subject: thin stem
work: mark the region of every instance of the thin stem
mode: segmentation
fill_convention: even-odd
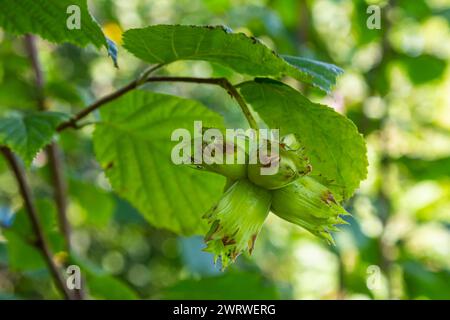
[[[149,67],[141,73],[142,74],[138,77],[137,82],[138,86],[146,82],[147,79],[153,72],[162,67],[166,64],[162,63],[157,65]]]
[[[67,215],[67,186],[64,175],[62,155],[62,151],[55,141],[46,147],[46,153],[49,160],[49,164],[54,192],[53,196],[56,204],[60,232],[62,233],[65,243],[67,252],[71,252],[71,227]],[[44,111],[48,109],[44,92],[45,80],[39,58],[39,54],[37,49],[36,40],[33,35],[27,34],[29,35],[25,35],[25,45],[32,67],[35,77],[35,83],[37,107],[40,111]],[[78,298],[82,298],[84,294],[82,289],[76,292]]]
[[[25,45],[29,58],[30,59],[35,76],[35,86],[37,98],[38,109],[42,111],[46,109],[44,95],[44,77],[40,63],[36,45],[35,36],[28,34],[25,37]]]
[[[146,80],[146,82],[183,82],[205,84],[211,84],[220,86],[226,90],[230,95],[232,97],[236,100],[239,105],[251,128],[257,130],[258,126],[256,121],[251,113],[250,109],[248,107],[243,98],[234,86],[225,78],[207,78],[185,77],[151,77]]]
[[[70,252],[71,243],[70,242],[71,229],[68,221],[66,212],[67,206],[67,186],[64,178],[62,157],[61,159],[62,152],[57,144],[53,142],[45,149],[48,157],[54,190],[54,197],[57,208],[59,224],[66,243],[67,251]],[[29,58],[31,62],[35,77],[35,86],[37,93],[37,106],[40,111],[44,111],[48,109],[46,105],[46,101],[44,91],[45,79],[39,59],[39,55],[37,49],[35,37],[29,34],[25,36],[25,44]]]
[[[137,86],[137,80],[134,80],[125,86],[116,91],[105,96],[95,102],[87,107],[76,114],[70,119],[68,121],[64,122],[57,127],[57,131],[59,132],[71,127],[73,128],[77,128],[77,122],[85,117],[97,109],[105,104],[118,98],[128,92],[136,88]]]
[[[62,155],[62,153],[60,149],[56,143],[53,142],[47,147],[46,152],[49,159],[49,164],[51,169],[53,186],[54,186],[54,197],[57,209],[59,220],[59,227],[64,237],[66,244],[66,248],[69,253],[71,250],[71,226],[68,220],[66,212],[67,212],[67,184],[64,178]]]
[[[251,128],[255,130],[259,130],[259,127],[250,110],[245,102],[243,98],[237,90],[235,86],[233,86],[226,78],[222,86],[228,91],[228,92],[238,103]]]
[[[52,258],[53,255],[47,242],[44,236],[44,233],[41,225],[39,219],[35,205],[33,201],[31,190],[26,179],[25,173],[15,156],[7,147],[1,147],[1,151],[8,162],[13,172],[17,182],[26,207],[26,211],[29,217],[33,231],[36,237],[36,241],[35,245],[39,248],[42,255],[50,271],[56,285],[66,299],[72,299],[71,295],[65,284],[65,282]]]
[[[57,131],[59,132],[64,130],[68,128],[77,128],[77,122],[105,104],[116,99],[120,97],[126,93],[138,87],[142,82],[142,76],[137,79],[132,81],[123,87],[101,98],[76,114],[72,118],[58,126]],[[148,75],[163,66],[161,63],[144,72],[145,75]]]
[[[218,85],[223,88],[236,100],[239,105],[251,128],[257,130],[258,126],[249,108],[240,94],[232,84],[225,78],[207,78],[185,77],[172,77],[169,76],[165,77],[149,77],[144,82],[141,78],[133,81],[120,89],[104,97],[82,110],[68,121],[61,124],[56,130],[61,131],[69,127],[76,128],[77,126],[77,121],[78,121],[105,104],[136,88],[142,83],[157,82],[181,82]]]

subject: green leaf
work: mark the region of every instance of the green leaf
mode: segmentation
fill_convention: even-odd
[[[321,175],[338,198],[346,199],[350,197],[361,181],[366,177],[367,169],[366,146],[363,138],[358,132],[357,128],[349,119],[326,106],[314,103],[292,88],[282,83],[271,80],[258,79],[254,82],[246,82],[239,87],[245,99],[271,128],[279,128],[281,135],[292,133],[296,134],[305,148],[306,152],[310,158],[313,170],[313,175]]]
[[[67,82],[60,78],[47,82],[45,90],[46,96],[58,99],[58,103],[60,101],[65,103],[69,103],[73,105],[81,105],[84,103],[83,99],[74,84],[70,82]]]
[[[367,27],[367,23],[369,16],[367,12],[368,6],[368,2],[365,0],[352,0],[353,7],[352,14],[350,22],[353,30],[354,30],[354,35],[357,45],[361,47],[372,42],[376,42],[381,41],[381,39],[383,32],[382,28],[378,29],[370,29]],[[333,46],[330,42],[329,47]]]
[[[85,225],[92,226],[99,228],[106,227],[112,218],[115,207],[115,200],[111,192],[107,192],[89,183],[76,180],[70,180],[70,196],[77,202],[85,217]]]
[[[89,295],[97,299],[114,300],[136,300],[140,299],[139,295],[129,286],[125,282],[120,279],[108,274],[88,260],[85,259],[78,256],[72,252],[70,258],[70,262],[80,267],[81,273],[85,278]]]
[[[222,26],[197,26],[175,25],[156,25],[140,29],[132,29],[125,32],[123,38],[125,48],[139,58],[151,63],[161,63],[166,64],[180,60],[201,60],[218,63],[228,67],[239,73],[255,76],[263,76],[280,77],[285,75],[290,76],[298,80],[313,84],[326,91],[330,90],[328,85],[323,86],[324,80],[317,81],[317,76],[312,73],[318,71],[317,67],[311,68],[311,64],[297,68],[289,63],[254,37],[249,37],[242,33],[232,33],[230,29]]]
[[[409,18],[415,20],[422,21],[431,16],[435,14],[430,7],[430,6],[426,0],[418,0],[412,1],[404,0],[400,0],[396,3],[396,7],[401,8],[402,13]]]
[[[38,250],[34,246],[19,235],[9,230],[5,230],[4,233],[5,237],[7,240],[8,264],[11,269],[17,271],[28,271],[44,269],[46,265],[44,260],[42,256]]]
[[[112,276],[108,275],[103,275],[87,274],[87,283],[89,290],[90,294],[97,299],[116,300],[135,300],[140,299],[138,295],[128,286],[120,280]]]
[[[13,269],[27,271],[46,269],[46,264],[40,252],[33,244],[36,240],[35,233],[32,229],[25,207],[14,214],[14,220],[12,226],[4,230],[4,234],[7,240],[7,247],[9,266]],[[57,229],[56,212],[54,207],[49,200],[41,200],[36,202],[37,210],[40,219],[42,230],[52,249],[53,253],[63,250],[64,241]]]
[[[430,269],[416,261],[411,260],[407,260],[402,263],[404,274],[404,281],[410,299],[427,299],[450,300],[450,292],[448,289],[448,284],[450,280],[450,271],[445,269],[443,270],[434,270]]]
[[[16,115],[5,118],[0,118],[0,145],[6,145],[19,155],[24,161],[27,166],[29,166],[36,155],[43,147],[50,143],[57,127],[59,124],[68,119],[68,115],[56,112],[35,112],[22,115]]]
[[[20,55],[15,51],[11,41],[4,39],[0,46],[0,53],[1,57],[0,62],[0,114],[4,112],[9,108],[16,109],[33,109],[36,107],[35,94],[36,91],[34,87],[27,78],[27,72],[29,65],[29,59],[25,56]]]
[[[224,275],[204,278],[199,280],[190,279],[181,281],[169,288],[163,291],[163,299],[172,299],[176,300],[180,299],[199,300],[222,300],[257,299],[271,299],[269,300],[279,299],[279,294],[276,287],[271,283],[260,275],[255,273],[229,273]]]
[[[336,83],[336,78],[343,73],[342,69],[334,65],[306,58],[290,56],[283,55],[283,58],[291,64],[295,66],[312,77],[313,84],[326,92],[330,92],[332,88]]]
[[[414,57],[404,56],[399,60],[401,64],[405,67],[408,74],[412,82],[417,85],[423,84],[436,79],[442,78],[447,65],[446,61],[431,55],[420,55],[422,56]]]
[[[221,194],[225,179],[217,175],[198,171],[183,165],[174,165],[171,160],[171,150],[176,143],[171,141],[171,134],[175,129],[184,128],[192,131],[194,121],[202,120],[204,127],[221,126],[222,119],[216,114],[197,102],[166,95],[142,91],[135,91],[127,94],[103,108],[101,112],[102,122],[96,125],[94,137],[94,145],[96,156],[110,181],[114,190],[138,209],[152,225],[186,235],[203,233],[207,229],[201,217],[204,212],[211,207]]]
[[[37,34],[43,38],[56,43],[69,42],[83,47],[91,43],[98,48],[104,46],[116,64],[115,50],[117,51],[113,42],[106,38],[101,29],[89,12],[86,0],[42,0],[38,1],[32,0],[2,0],[0,3],[0,26],[9,32],[20,35],[28,33]],[[68,28],[68,23],[72,22],[72,16],[75,17],[76,11],[69,10],[77,6],[79,10],[80,24],[80,28]]]
[[[43,0],[39,1],[29,0],[23,0],[19,1],[13,0],[2,0],[0,3],[0,24],[6,31],[17,34],[23,34],[30,33],[39,34],[43,38],[56,43],[70,42],[77,45],[84,46],[90,43],[94,44],[98,48],[106,44],[106,40],[100,28],[89,13],[86,0]],[[74,5],[79,6],[80,12],[80,29],[69,29],[67,24],[71,14],[67,12],[69,6]]]
[[[402,167],[404,167],[414,180],[445,180],[449,179],[450,175],[450,157],[445,157],[434,159],[428,159],[414,158],[406,156],[402,156],[394,161]]]

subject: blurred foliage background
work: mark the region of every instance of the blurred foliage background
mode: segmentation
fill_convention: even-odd
[[[346,206],[352,217],[340,233],[335,234],[337,246],[331,247],[299,228],[271,215],[259,237],[252,258],[241,256],[237,263],[222,273],[213,263],[212,256],[200,250],[204,247],[201,237],[180,237],[166,231],[153,228],[130,205],[113,194],[94,157],[91,139],[93,127],[88,125],[81,130],[68,130],[58,137],[63,148],[70,193],[69,216],[73,229],[71,240],[77,263],[87,269],[88,298],[159,298],[378,299],[450,299],[450,0],[398,0],[394,1],[358,0],[135,0],[121,1],[98,0],[90,2],[90,9],[107,34],[119,44],[119,69],[115,69],[104,52],[99,53],[94,48],[80,49],[71,45],[56,46],[45,41],[39,40],[39,50],[46,77],[46,93],[52,110],[73,112],[134,78],[145,68],[144,64],[120,48],[121,30],[153,24],[224,24],[239,32],[255,36],[279,53],[308,57],[336,64],[345,70],[332,94],[326,97],[311,87],[298,88],[313,100],[328,104],[354,121],[368,143],[369,176]],[[0,157],[0,299],[58,298],[42,258],[19,235],[27,232],[21,221],[22,202],[15,181]],[[21,37],[15,37],[0,30],[0,114],[20,109],[34,109],[36,93],[33,84],[33,76]],[[238,126],[245,123],[236,107],[221,89],[189,84],[148,84],[151,90],[195,98],[224,115],[229,125]],[[42,152],[34,161],[30,174],[30,181],[54,248],[60,248],[46,156]],[[166,74],[201,76],[228,76],[234,83],[244,79],[223,67],[201,62],[177,62],[167,67]],[[381,29],[367,29],[367,6],[375,4],[381,9]],[[54,259],[64,260],[65,252],[59,251]],[[286,79],[293,86],[299,86],[297,82]]]

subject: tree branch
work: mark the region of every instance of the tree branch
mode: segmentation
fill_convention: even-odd
[[[24,201],[25,205],[31,224],[34,233],[36,237],[36,245],[40,250],[53,278],[56,285],[66,299],[70,299],[72,298],[63,278],[53,260],[53,255],[45,238],[39,219],[35,205],[33,201],[31,190],[26,180],[25,173],[13,153],[7,147],[0,147],[1,151],[9,164],[13,172],[19,187],[20,192]]]
[[[54,186],[54,199],[56,204],[59,220],[59,228],[65,239],[67,252],[71,252],[71,227],[66,214],[67,210],[67,184],[64,178],[62,155],[62,151],[55,142],[53,142],[47,147],[46,152],[49,159],[49,164],[51,169],[53,186]]]
[[[251,113],[250,109],[248,107],[243,98],[234,86],[225,78],[207,78],[185,77],[151,77],[146,80],[146,82],[184,82],[193,83],[208,84],[217,85],[223,88],[236,100],[245,116],[251,128],[257,130],[258,126],[256,121]]]
[[[257,123],[243,98],[233,85],[225,78],[207,78],[185,77],[172,77],[168,76],[166,77],[150,77],[144,80],[138,79],[133,81],[116,91],[98,100],[78,113],[69,120],[61,124],[57,129],[58,132],[62,131],[70,127],[74,128],[78,127],[77,122],[105,104],[120,97],[124,94],[136,88],[144,83],[155,82],[181,82],[217,85],[225,89],[238,103],[251,128],[257,130],[258,126]]]
[[[49,164],[54,188],[54,198],[57,208],[60,230],[64,237],[67,251],[70,252],[71,244],[70,238],[71,232],[70,224],[67,218],[66,210],[67,208],[67,186],[64,178],[62,157],[61,159],[62,152],[56,143],[54,141],[45,149],[49,160]],[[40,111],[44,111],[48,109],[46,105],[44,90],[45,81],[40,62],[34,35],[25,35],[25,43],[35,76],[35,85],[37,92],[37,106]]]
[[[57,131],[59,132],[71,127],[77,129],[77,122],[91,113],[103,105],[118,98],[128,92],[136,88],[137,86],[137,80],[134,80],[125,86],[114,92],[105,96],[79,112],[70,119],[68,121],[64,122],[57,127]]]
[[[38,109],[42,111],[46,109],[44,95],[44,77],[40,63],[38,54],[36,46],[35,37],[28,33],[25,37],[25,47],[32,65],[33,70],[35,75],[35,87],[37,99]]]
[[[65,122],[59,125],[57,129],[58,132],[62,131],[68,128],[77,128],[77,122],[105,104],[116,99],[120,97],[126,93],[136,88],[144,82],[142,78],[147,76],[164,65],[160,64],[145,71],[143,75],[137,79],[132,81],[123,87],[101,98],[76,114],[72,118]]]
[[[71,227],[67,217],[67,186],[64,176],[62,156],[62,151],[56,143],[52,142],[46,149],[46,152],[49,162],[53,188],[53,195],[57,210],[58,215],[59,229],[63,236],[65,243],[67,252],[71,252]],[[28,34],[25,37],[25,45],[29,58],[31,62],[35,77],[35,83],[37,106],[40,111],[44,111],[48,109],[46,102],[44,90],[45,83],[44,74],[39,60],[39,56],[36,44],[35,36]],[[82,298],[84,294],[82,289],[77,292],[78,298]]]

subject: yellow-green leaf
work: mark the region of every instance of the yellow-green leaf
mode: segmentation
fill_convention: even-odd
[[[216,174],[198,171],[184,165],[174,165],[171,160],[171,151],[176,142],[171,142],[171,133],[178,128],[185,128],[193,132],[194,121],[202,120],[205,127],[220,126],[223,119],[198,102],[146,91],[135,91],[129,93],[104,107],[101,112],[102,122],[96,126],[94,137],[94,145],[97,159],[105,170],[114,190],[137,208],[151,224],[185,235],[202,233],[206,231],[206,224],[201,218],[202,214],[214,204],[221,195],[225,179]]]
[[[365,142],[352,121],[327,106],[314,103],[309,100],[298,91],[282,83],[271,80],[258,79],[258,81],[247,82],[240,86],[240,90],[246,100],[270,127],[280,129],[280,135],[292,133],[296,134],[310,159],[312,166],[312,174],[319,175],[327,181],[329,187],[339,199],[348,199],[367,174],[367,163]]]

